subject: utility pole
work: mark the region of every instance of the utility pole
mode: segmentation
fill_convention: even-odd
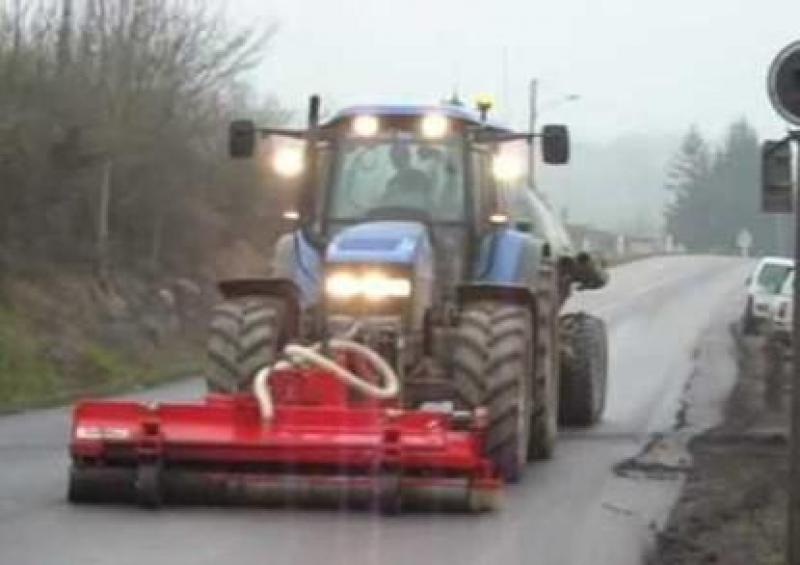
[[[511,106],[509,92],[509,58],[508,47],[504,45],[502,52],[502,110],[506,121],[510,121],[512,119]]]
[[[536,140],[535,136],[536,132],[538,113],[538,80],[535,78],[530,81],[529,100],[529,130],[533,136],[529,144],[529,156],[528,185],[534,190],[536,190],[535,161],[536,161]]]
[[[536,140],[539,112],[538,79],[534,78],[530,80],[529,91],[529,131],[533,136],[529,145],[529,151],[528,184],[533,190],[537,190],[536,182],[537,182],[535,167],[536,167]],[[573,102],[582,98],[577,94],[568,94],[546,102],[545,107],[550,108],[566,103]]]

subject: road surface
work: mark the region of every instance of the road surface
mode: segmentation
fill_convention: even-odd
[[[549,565],[638,563],[652,523],[662,517],[681,484],[672,481],[638,481],[613,475],[612,466],[640,450],[652,433],[672,427],[683,387],[692,370],[692,352],[697,339],[722,312],[731,312],[731,302],[741,301],[748,264],[739,259],[707,257],[653,258],[614,269],[613,282],[604,290],[579,295],[571,305],[593,311],[608,321],[610,341],[610,385],[607,410],[602,424],[591,431],[563,431],[554,460],[531,465],[522,483],[508,489],[504,510],[487,516],[410,514],[389,518],[365,512],[238,508],[171,508],[154,512],[122,507],[72,507],[65,502],[67,408],[0,417],[0,562],[17,565],[68,564],[243,564],[353,565],[455,563],[460,565],[533,563]],[[165,399],[198,396],[201,385],[195,379],[147,394]]]

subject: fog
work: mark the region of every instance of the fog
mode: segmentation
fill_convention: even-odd
[[[657,2],[637,0],[571,0],[555,2],[502,0],[491,2],[440,0],[336,0],[236,0],[225,3],[229,15],[238,22],[275,22],[279,28],[268,57],[250,76],[258,90],[276,95],[286,106],[300,111],[309,92],[321,92],[331,108],[364,101],[436,102],[456,90],[466,99],[479,92],[492,92],[497,100],[496,117],[521,127],[527,120],[527,83],[532,76],[540,80],[541,121],[563,121],[570,125],[576,142],[598,147],[625,146],[624,139],[635,139],[634,147],[653,139],[654,147],[646,160],[650,173],[641,171],[634,176],[654,198],[664,197],[658,190],[669,153],[690,124],[696,124],[710,139],[720,136],[731,121],[745,116],[762,136],[776,135],[786,128],[771,110],[765,91],[765,75],[771,59],[780,48],[797,37],[800,3],[795,0],[718,0]],[[571,206],[578,218],[604,224],[623,222],[634,211],[618,202],[612,215],[585,216],[579,203]],[[580,100],[562,103],[567,94],[580,94]],[[625,157],[608,163],[609,167],[624,167]],[[662,204],[653,200],[648,208],[655,214]]]

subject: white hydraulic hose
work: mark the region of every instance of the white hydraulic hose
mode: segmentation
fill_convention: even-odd
[[[274,416],[274,408],[270,392],[268,386],[268,378],[274,369],[285,369],[292,366],[287,362],[282,361],[272,366],[266,366],[258,371],[252,385],[252,390],[257,402],[261,416],[263,421],[271,421]]]
[[[253,391],[258,403],[262,419],[266,421],[272,420],[274,416],[274,407],[268,385],[268,379],[274,369],[285,369],[306,362],[327,370],[345,384],[368,396],[384,400],[396,397],[400,388],[399,378],[391,366],[378,354],[362,344],[350,340],[333,339],[328,342],[332,350],[351,352],[365,357],[380,376],[382,385],[378,386],[367,381],[318,352],[319,344],[312,347],[306,347],[294,344],[286,345],[284,352],[292,362],[282,361],[271,367],[265,367],[258,371],[253,383]]]

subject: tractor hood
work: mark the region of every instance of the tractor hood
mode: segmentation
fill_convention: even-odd
[[[421,223],[401,221],[376,221],[356,225],[345,229],[335,236],[327,248],[326,263],[365,263],[410,265],[416,263],[422,258],[428,259],[431,253],[429,240],[426,229]]]
[[[395,277],[408,278],[411,285],[411,295],[401,318],[413,328],[422,328],[426,313],[433,303],[434,291],[434,255],[427,227],[420,223],[412,221],[379,220],[362,223],[346,228],[336,235],[327,247],[325,260],[328,267],[350,269],[357,277],[363,265],[369,271],[374,267],[379,270],[385,269]],[[379,312],[378,305],[373,305],[372,312]],[[333,311],[330,305],[329,312]]]

